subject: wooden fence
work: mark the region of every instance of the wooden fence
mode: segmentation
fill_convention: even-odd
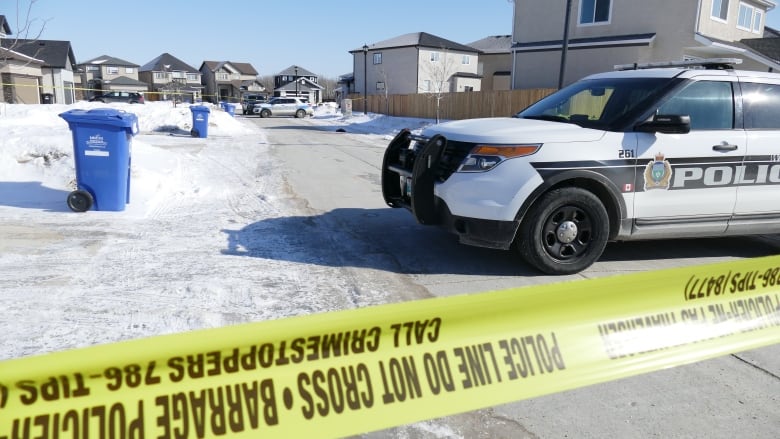
[[[555,91],[557,89],[524,89],[520,90],[468,92],[448,93],[442,94],[439,103],[439,119],[447,119],[451,120],[487,117],[506,117],[514,114],[533,103]],[[353,111],[363,112],[365,108],[370,112],[399,117],[409,117],[429,119],[437,119],[437,95],[433,93],[421,93],[419,94],[391,95],[386,97],[382,95],[369,95],[366,103],[360,94],[348,96],[352,101]]]

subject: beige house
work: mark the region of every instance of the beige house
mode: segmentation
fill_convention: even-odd
[[[481,89],[481,77],[478,72],[480,53],[477,49],[422,32],[403,35],[349,51],[353,56],[354,88],[356,94],[403,94],[477,91]]]
[[[11,103],[37,104],[41,102],[41,89],[43,85],[43,74],[42,69],[44,61],[16,50],[17,46],[15,39],[6,39],[12,32],[4,15],[0,15],[0,82],[2,89],[2,102]]]
[[[204,99],[212,102],[223,101],[238,102],[244,92],[260,92],[265,91],[265,87],[257,80],[258,72],[250,63],[246,63],[226,61],[204,61],[201,65],[199,70],[201,74],[202,84],[205,88],[204,93]]]
[[[146,92],[148,88],[147,84],[139,81],[138,71],[139,65],[112,56],[104,55],[81,63],[77,66],[80,73],[76,78],[84,99],[88,99],[94,96],[110,91]]]
[[[201,72],[168,53],[164,53],[138,68],[138,79],[149,85],[151,92],[148,96],[150,100],[170,100],[196,102],[202,99]]]
[[[551,2],[547,0],[515,0],[513,26],[513,67],[512,88],[557,88],[561,66],[565,66],[563,78],[564,85],[589,74],[612,69],[618,64],[672,61],[702,58],[725,57],[743,59],[741,69],[766,71],[780,68],[780,63],[765,51],[756,50],[751,42],[764,36],[765,14],[776,6],[775,1],[763,0],[571,0],[566,57],[563,64],[564,28],[567,1]]]
[[[478,74],[482,77],[481,86],[481,91],[506,90],[510,90],[511,86],[512,50],[512,39],[511,35],[495,35],[478,40],[468,44],[467,45],[480,51],[478,67]]]

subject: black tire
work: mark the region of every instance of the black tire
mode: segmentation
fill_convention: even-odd
[[[266,118],[271,116],[271,114],[270,110],[266,109],[262,109],[264,110],[261,110],[260,115],[261,118]]]
[[[297,118],[303,118],[307,115],[306,114],[305,110],[300,109],[296,111],[295,116]]]
[[[581,188],[565,187],[548,192],[535,202],[523,220],[516,239],[517,248],[524,259],[540,271],[549,274],[570,274],[580,272],[594,263],[602,254],[609,236],[609,218],[603,203],[592,193]]]
[[[191,137],[199,137],[199,130],[192,128],[190,132]]]
[[[70,193],[67,198],[67,204],[70,209],[75,212],[85,212],[89,210],[92,206],[94,202],[92,195],[88,192],[83,190],[77,190]]]

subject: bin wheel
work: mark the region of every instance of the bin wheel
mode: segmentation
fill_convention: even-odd
[[[67,203],[69,208],[75,212],[85,212],[89,210],[92,206],[94,202],[92,195],[88,192],[83,190],[77,190],[70,193],[67,198]]]
[[[199,132],[198,130],[193,128],[190,132],[192,138],[193,137],[197,137],[199,136]]]

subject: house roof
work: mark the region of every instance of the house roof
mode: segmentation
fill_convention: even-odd
[[[409,47],[422,47],[447,50],[453,50],[465,52],[480,53],[477,49],[424,32],[416,32],[402,35],[386,40],[378,42],[368,46],[369,50]],[[349,53],[354,53],[363,52],[362,47],[349,51]]]
[[[69,65],[74,66],[76,62],[70,42],[66,41],[21,39],[0,39],[0,44],[3,48],[10,49],[14,51],[36,59],[42,60],[44,66],[55,68],[65,68]]]
[[[5,16],[4,15],[0,15],[0,34],[9,35],[13,34],[8,23]]]
[[[509,54],[511,51],[512,43],[512,39],[511,35],[495,35],[486,37],[468,44],[467,45],[476,49],[483,53],[492,54],[504,53]]]
[[[764,32],[763,37],[766,38],[776,38],[780,37],[780,31],[777,30],[768,26],[764,26]]]
[[[115,66],[139,67],[139,65],[114,57],[106,55],[102,55],[104,56],[97,57],[90,60],[79,63],[79,65],[93,64],[96,65],[103,65],[103,64]]]
[[[285,75],[292,75],[292,76],[296,75],[296,67],[297,69],[297,76],[319,76],[315,74],[300,66],[292,65],[281,71],[276,74],[276,76]]]
[[[226,61],[204,61],[201,65],[201,69],[204,65],[209,71],[214,72],[218,70],[226,64],[228,64],[237,70],[240,74],[257,76],[259,74],[257,70],[249,63]]]
[[[157,72],[170,71],[199,72],[198,70],[168,53],[164,53],[148,62],[139,68],[139,72],[159,71]]]
[[[43,64],[43,60],[36,59],[21,53],[11,50],[0,47],[0,60],[17,60],[37,64]]]
[[[740,42],[752,50],[776,62],[780,62],[780,38],[769,37],[771,38],[742,39]]]

